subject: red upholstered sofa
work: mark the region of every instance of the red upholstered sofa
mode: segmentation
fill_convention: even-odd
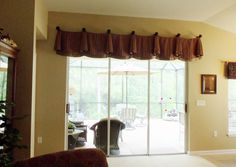
[[[98,149],[79,149],[77,150],[65,151],[48,154],[20,161],[16,162],[13,167],[108,167],[108,166],[105,154],[100,150]]]

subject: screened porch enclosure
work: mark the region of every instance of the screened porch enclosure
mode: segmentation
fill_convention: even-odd
[[[125,129],[121,130],[117,140],[119,149],[118,155],[133,155],[154,154],[185,153],[185,63],[181,61],[139,60],[133,59],[125,60],[121,60],[109,58],[103,59],[96,59],[81,57],[83,58],[69,58],[69,88],[68,86],[70,110],[68,116],[68,120],[75,122],[82,122],[87,128],[87,140],[77,148],[88,147],[95,147],[94,142],[94,131],[90,129],[94,124],[105,118],[116,119],[125,124]],[[113,133],[108,131],[108,135]],[[108,154],[112,154],[110,151]]]

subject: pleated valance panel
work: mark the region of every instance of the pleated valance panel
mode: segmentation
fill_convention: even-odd
[[[227,62],[226,65],[226,72],[225,73],[227,78],[230,79],[236,79],[236,62]]]
[[[156,33],[150,36],[146,36],[136,35],[134,31],[131,34],[127,35],[112,34],[109,29],[107,33],[94,33],[88,32],[84,29],[80,32],[73,32],[63,31],[57,27],[57,33],[55,43],[55,49],[57,54],[67,56],[75,56],[73,57],[86,56],[96,58],[103,58],[110,57],[120,59],[125,59],[134,58],[144,60],[156,58],[162,60],[169,60],[178,59],[186,61],[189,61],[193,59],[199,58],[203,56],[203,52],[201,40],[201,36],[194,38],[189,39],[183,38],[178,35],[174,37],[161,37]]]

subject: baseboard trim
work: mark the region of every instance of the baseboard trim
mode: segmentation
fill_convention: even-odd
[[[224,149],[220,150],[211,150],[197,151],[188,151],[188,154],[191,155],[209,155],[224,154],[236,154],[236,149]]]

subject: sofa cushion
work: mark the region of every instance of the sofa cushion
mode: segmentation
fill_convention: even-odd
[[[14,167],[108,167],[108,166],[105,154],[100,150],[98,149],[79,149],[77,150],[65,151],[59,152],[43,155],[28,159],[19,161],[14,164]]]

